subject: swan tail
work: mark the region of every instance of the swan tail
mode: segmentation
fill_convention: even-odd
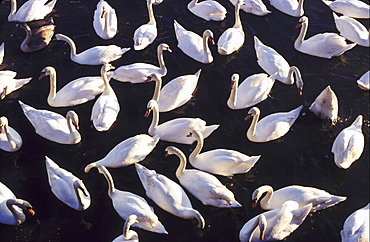
[[[220,55],[228,55],[229,54],[227,50],[223,47],[218,47],[218,51]]]
[[[30,111],[34,110],[34,108],[26,104],[19,100],[18,101],[18,102],[20,105],[24,113],[26,113]]]
[[[132,48],[129,47],[127,48],[121,48],[121,53],[123,54],[127,52]]]
[[[204,131],[202,132],[204,139],[206,138],[221,125],[217,124],[215,125],[211,125],[206,127]]]
[[[193,75],[195,75],[198,80],[201,73],[202,69],[200,69]]]
[[[330,197],[325,197],[321,199],[325,200],[323,202],[319,202],[318,206],[312,207],[311,212],[314,212],[318,210],[325,209],[329,207],[333,206],[340,202],[344,201],[348,198],[347,197],[341,196],[332,196]]]
[[[210,191],[213,197],[214,195],[215,201],[216,199],[216,204],[210,204],[218,207],[225,207],[223,208],[232,207],[242,207],[242,205],[238,202],[235,199],[234,195],[230,190],[225,187],[218,187]]]

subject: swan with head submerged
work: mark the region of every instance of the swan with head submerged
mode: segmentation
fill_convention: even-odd
[[[353,42],[357,43],[357,45],[360,45],[366,47],[370,47],[369,36],[369,30],[360,22],[353,18],[346,16],[338,16],[333,12],[334,19],[336,27],[340,33],[340,35]]]
[[[30,203],[25,200],[16,198],[14,194],[7,186],[0,182],[0,223],[10,225],[19,225],[25,222],[26,217],[23,211],[26,211],[32,215],[36,214],[35,213]]]
[[[14,152],[20,149],[22,145],[23,142],[21,137],[17,131],[8,125],[8,120],[5,116],[1,116],[3,117],[0,117],[0,149],[1,149],[8,152]]]
[[[226,17],[227,10],[221,4],[214,0],[206,0],[199,3],[198,4],[198,0],[191,0],[187,6],[190,12],[191,12],[195,15],[206,20],[207,21],[212,21],[210,20],[217,21],[221,21],[225,19]]]
[[[26,23],[21,23],[20,25],[26,32],[26,37],[20,46],[21,51],[26,52],[34,52],[40,50],[44,48],[48,45],[52,38],[54,34],[55,25],[53,19],[54,18],[50,18],[50,21],[44,25],[32,30],[31,29]]]
[[[365,242],[369,241],[369,221],[370,203],[369,203],[364,207],[355,211],[347,217],[343,225],[343,229],[340,232],[341,238],[343,242]]]
[[[303,6],[304,0],[270,0],[270,4],[277,9],[282,12],[288,15],[295,17],[299,17],[303,16],[304,12]]]
[[[10,0],[10,13],[8,16],[8,21],[11,22],[15,21],[18,22],[28,22],[42,19],[48,14],[52,11],[57,1],[58,0],[30,0],[26,1],[17,11],[17,4],[16,0]]]
[[[328,119],[331,120],[332,124],[335,124],[338,118],[338,100],[336,95],[329,85],[319,94],[311,105],[309,109],[313,113],[320,118],[324,119]]]
[[[268,10],[266,6],[263,2],[262,0],[247,0],[249,1],[245,1],[244,4],[241,5],[241,10],[245,11],[247,13],[251,13],[258,16],[263,16],[268,14],[272,12]],[[230,0],[231,3],[235,6],[236,6],[238,0]]]
[[[144,117],[148,117],[153,110],[153,116],[152,121],[148,129],[148,133],[153,136],[158,136],[162,140],[178,143],[185,144],[191,144],[195,141],[195,137],[187,137],[189,132],[194,129],[199,130],[205,138],[207,137],[215,130],[220,126],[218,125],[213,125],[207,126],[205,121],[199,118],[179,118],[173,119],[159,125],[158,124],[159,120],[159,116],[158,103],[154,100],[150,100],[147,105],[147,110]]]
[[[60,167],[52,160],[49,157],[45,156],[45,161],[49,184],[54,195],[61,201],[70,207],[79,211],[85,210],[90,206],[91,202],[90,195],[83,182],[83,181],[70,172]]]
[[[25,116],[30,122],[35,129],[36,133],[45,138],[51,141],[62,144],[78,144],[81,140],[81,136],[78,131],[79,127],[78,124],[79,120],[77,114],[73,110],[67,111],[66,118],[59,114],[51,111],[47,110],[36,109],[18,100],[21,107]]]
[[[125,222],[123,228],[123,234],[115,238],[112,242],[139,242],[139,238],[137,232],[133,230],[130,230],[130,226],[138,222],[137,220],[137,216],[134,214],[130,214],[132,215],[129,215]]]
[[[274,191],[272,187],[268,185],[263,185],[255,190],[252,195],[252,207],[256,207],[257,203],[264,193],[267,193],[266,196],[261,199],[260,204],[261,208],[265,210],[272,210],[280,208],[285,201],[292,200],[298,203],[300,208],[311,203],[312,205],[311,212],[313,212],[333,206],[338,203],[346,200],[346,197],[333,195],[323,190],[317,188],[295,185],[293,185],[281,188],[278,190]]]
[[[204,228],[205,222],[203,217],[198,211],[193,208],[189,198],[185,192],[182,187],[175,182],[163,175],[157,174],[155,170],[150,170],[140,164],[135,163],[135,166],[137,173],[144,188],[146,192],[147,197],[151,199],[160,207],[164,210],[178,217],[186,219],[190,219],[194,218],[198,220],[198,228]]]
[[[122,57],[123,54],[130,50],[130,48],[122,48],[118,46],[114,45],[102,46],[95,46],[76,54],[76,46],[73,40],[67,36],[62,34],[56,34],[54,39],[64,41],[70,46],[70,56],[71,60],[79,64],[86,65],[99,65],[109,63]]]
[[[365,73],[356,81],[359,88],[363,90],[369,90],[370,88],[370,71],[368,71]]]
[[[32,77],[27,78],[15,79],[17,72],[12,71],[8,70],[3,70],[5,71],[0,71],[0,99],[4,99],[7,95],[16,90],[17,90],[27,83],[29,83],[32,78]]]
[[[337,0],[331,1],[323,0],[323,4],[324,2],[331,10],[349,17],[366,19],[370,18],[370,8],[369,4],[359,0]]]
[[[185,169],[187,161],[185,156],[183,152],[177,148],[173,146],[169,146],[165,149],[166,151],[166,156],[174,154],[180,159],[180,163],[176,171],[176,176],[180,182],[182,186],[186,188],[190,193],[198,199],[205,205],[210,205],[215,207],[224,208],[240,207],[242,206],[239,202],[235,200],[234,194],[225,186],[214,176],[212,174],[195,169]]]
[[[294,47],[296,50],[309,55],[330,59],[334,56],[339,56],[348,50],[349,50],[356,46],[356,43],[348,44],[347,43],[345,38],[341,36],[336,33],[325,33],[317,34],[305,40],[304,39],[306,35],[308,27],[308,17],[304,16],[300,18],[299,23],[296,27],[301,27],[300,33],[294,43]]]
[[[206,64],[213,63],[213,57],[208,45],[208,40],[210,40],[212,44],[214,44],[213,33],[211,30],[207,29],[204,31],[202,37],[195,33],[187,30],[182,26],[174,19],[174,26],[176,37],[178,41],[178,47],[187,55],[197,61]]]
[[[197,130],[193,130],[187,135],[195,138],[197,142],[196,146],[189,156],[189,161],[192,166],[198,169],[211,173],[224,176],[233,176],[234,174],[247,173],[256,163],[259,159],[261,155],[255,156],[249,156],[242,153],[238,151],[227,149],[215,149],[200,153],[203,147],[204,139],[202,133]]]
[[[116,34],[118,30],[118,22],[116,13],[114,8],[113,8],[104,0],[100,0],[97,5],[97,7],[94,13],[93,26],[95,31],[98,36],[105,40],[112,39]]]

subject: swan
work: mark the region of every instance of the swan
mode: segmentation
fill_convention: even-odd
[[[102,76],[93,76],[81,77],[77,79],[73,80],[68,83],[57,92],[56,91],[57,82],[56,71],[54,67],[48,66],[42,70],[40,75],[39,80],[46,76],[50,76],[50,88],[49,93],[47,99],[48,104],[53,107],[66,107],[79,105],[94,99],[95,97],[103,92],[105,87],[104,82]],[[102,69],[105,68],[103,64]]]
[[[28,22],[42,19],[48,14],[52,11],[57,1],[58,0],[29,0],[24,3],[17,11],[17,4],[16,0],[10,0],[10,13],[8,16],[8,21],[11,22],[15,21],[18,22]]]
[[[201,69],[194,74],[185,75],[177,77],[170,81],[165,85],[161,89],[162,83],[162,77],[158,74],[153,74],[149,76],[146,82],[150,81],[154,81],[156,82],[154,94],[152,99],[158,101],[159,112],[166,112],[171,111],[183,105],[189,101],[192,97],[197,85],[201,71]]]
[[[49,22],[46,24],[42,26],[32,30],[31,29],[27,24],[28,23],[21,23],[20,25],[26,32],[26,36],[25,40],[21,43],[20,47],[21,51],[26,52],[34,52],[42,49],[48,45],[52,38],[54,34],[55,25],[53,19],[51,18]]]
[[[240,18],[240,12],[239,14],[240,7],[244,2],[244,0],[238,0],[237,4],[235,8],[235,23],[233,27],[227,29],[223,32],[219,38],[217,43],[218,49],[218,51],[220,55],[229,55],[234,52],[238,50],[243,46],[245,39],[245,33],[244,33],[242,24]]]
[[[222,208],[243,207],[239,202],[235,200],[234,194],[225,186],[214,176],[212,174],[195,169],[186,169],[186,158],[183,152],[177,148],[173,146],[169,146],[165,149],[166,153],[166,156],[174,154],[179,157],[180,163],[176,171],[176,176],[180,182],[182,186],[186,188],[188,191],[205,205],[210,205],[216,207]]]
[[[163,175],[157,174],[155,170],[150,170],[140,164],[136,163],[135,166],[137,173],[144,188],[146,192],[147,197],[151,199],[160,207],[164,210],[176,216],[181,218],[188,219],[196,218],[198,221],[198,228],[204,228],[205,224],[204,218],[198,211],[193,208],[189,198],[185,192],[180,185]]]
[[[61,34],[56,34],[54,39],[67,42],[71,48],[70,52],[70,56],[71,60],[79,64],[86,65],[99,65],[111,62],[118,59],[122,57],[122,55],[132,48],[122,48],[118,46],[114,45],[102,46],[95,46],[88,49],[76,55],[76,48],[75,44],[72,39],[65,35]]]
[[[90,195],[82,180],[80,179],[70,172],[58,166],[53,160],[46,156],[45,157],[45,161],[48,178],[49,184],[54,195],[61,201],[70,207],[79,211],[85,210],[90,206],[91,202]]]
[[[364,90],[368,90],[370,89],[370,85],[369,81],[370,77],[370,71],[368,71],[362,75],[357,81],[357,84],[359,88]]]
[[[366,18],[364,19],[370,18],[370,11],[369,13],[370,8],[368,4],[362,1],[358,0],[341,0],[329,1],[323,0],[324,3],[332,10],[338,13],[340,13],[346,16],[354,18]]]
[[[247,0],[249,1],[245,1],[244,4],[241,5],[241,9],[247,13],[251,13],[258,16],[263,16],[268,14],[272,12],[268,10],[266,6],[263,2],[262,0]],[[230,0],[231,3],[235,6],[236,6],[238,0]]]
[[[154,0],[146,0],[149,17],[149,22],[146,24],[142,25],[138,28],[135,30],[133,38],[134,44],[134,49],[137,51],[142,50],[149,46],[156,39],[157,35],[157,29],[156,22],[152,6],[154,2]]]
[[[114,79],[122,82],[141,83],[145,82],[148,76],[154,73],[157,73],[164,77],[167,73],[167,69],[164,62],[163,55],[163,51],[167,51],[172,52],[172,51],[168,45],[164,43],[157,46],[157,55],[158,59],[159,67],[152,64],[144,63],[135,63],[127,65],[121,66],[113,72],[112,77]],[[110,73],[107,74],[110,75]]]
[[[79,127],[78,124],[79,120],[77,114],[72,110],[68,111],[65,118],[61,115],[57,113],[47,110],[36,109],[18,100],[24,114],[30,122],[35,129],[36,133],[48,140],[58,143],[63,144],[78,144],[81,140],[81,136],[78,131]]]
[[[265,192],[266,196],[261,199],[260,204],[261,208],[265,210],[271,210],[281,208],[281,207],[285,201],[292,200],[298,203],[300,208],[311,203],[312,205],[311,212],[314,212],[318,210],[324,209],[346,200],[346,197],[333,195],[323,190],[317,188],[295,185],[284,187],[278,190],[274,191],[272,187],[268,185],[263,185],[255,190],[252,195],[252,207],[256,207],[258,201]]]
[[[139,242],[139,238],[137,233],[133,230],[130,230],[130,226],[133,224],[138,222],[137,220],[137,216],[134,214],[130,214],[132,215],[129,215],[123,227],[123,234],[114,239],[112,242],[124,242],[128,241],[133,242]]]
[[[147,110],[144,117],[148,117],[153,110],[153,116],[152,121],[148,129],[148,133],[153,136],[155,135],[160,137],[161,140],[178,143],[185,144],[191,144],[196,140],[192,137],[187,137],[187,135],[191,130],[196,129],[200,131],[205,138],[207,137],[215,130],[220,126],[218,125],[213,125],[207,126],[205,120],[198,118],[179,118],[173,119],[159,125],[158,124],[159,120],[159,116],[158,103],[154,100],[150,100],[147,105]]]
[[[338,118],[338,100],[336,95],[329,85],[316,97],[316,98],[309,108],[310,111],[320,118],[325,119],[330,119],[332,123],[334,125]]]
[[[274,210],[265,212],[256,216],[248,221],[242,228],[239,233],[239,238],[241,242],[256,241],[271,241],[282,240],[288,236],[298,228],[302,224],[309,213],[312,206],[312,204],[308,204],[302,207],[299,207],[298,203],[294,201],[287,201],[283,203],[282,207]]]
[[[22,199],[18,199],[14,194],[7,186],[0,182],[0,223],[4,224],[13,225],[19,225],[26,221],[26,217],[23,211],[26,211],[32,215],[36,214],[35,213],[30,203]]]
[[[357,43],[357,45],[360,45],[366,47],[370,47],[369,38],[369,31],[365,26],[355,19],[345,16],[341,16],[339,17],[333,12],[334,19],[336,27],[342,36],[351,41]]]
[[[0,149],[10,152],[14,152],[20,149],[22,145],[22,139],[18,132],[14,129],[12,127],[8,126],[8,120],[5,116],[1,116],[3,117],[0,117]]]
[[[221,4],[214,0],[206,0],[199,3],[198,4],[198,0],[191,0],[187,6],[190,12],[191,12],[195,15],[206,20],[207,21],[212,21],[210,20],[217,21],[221,21],[225,19],[226,17],[227,10]]]
[[[106,75],[107,71],[115,68],[109,64],[104,64],[101,70],[101,75],[105,83],[105,87],[103,92],[96,101],[92,109],[91,115],[91,119],[96,130],[99,131],[106,131],[110,129],[110,128],[116,120],[120,110],[120,106],[116,95],[112,87],[110,86],[108,78]]]
[[[294,48],[299,51],[306,54],[323,58],[331,59],[334,56],[338,56],[342,54],[346,51],[352,49],[357,43],[347,44],[345,38],[335,33],[325,33],[317,34],[305,40],[304,39],[306,35],[308,27],[308,17],[304,16],[300,18],[297,28],[302,26],[300,33],[294,43]]]
[[[348,127],[344,129],[338,134],[333,143],[331,151],[334,155],[334,160],[336,165],[340,168],[346,169],[350,167],[354,161],[359,159],[364,149],[364,142],[365,144],[364,137],[362,130],[363,116],[359,114],[355,121]]]
[[[215,149],[200,153],[201,149],[203,148],[204,140],[202,133],[197,130],[192,130],[187,136],[193,137],[197,140],[197,144],[195,148],[189,156],[189,161],[192,166],[198,169],[211,173],[224,176],[232,176],[235,174],[243,173],[247,173],[256,163],[259,159],[261,155],[255,156],[249,156],[242,153],[238,151],[227,149]]]
[[[299,17],[303,16],[304,12],[303,6],[304,0],[270,0],[270,4],[277,9],[282,12],[288,15],[295,17]]]
[[[260,112],[259,107],[254,107],[249,110],[248,114],[245,119],[247,121],[250,117],[254,117],[253,118],[252,122],[246,134],[248,139],[253,142],[266,142],[270,141],[275,140],[283,136],[288,132],[295,121],[298,117],[304,105],[299,106],[299,107],[292,110],[288,112],[280,112],[271,114],[259,120]]]
[[[211,52],[208,46],[208,40],[210,40],[212,44],[214,44],[213,33],[211,30],[207,29],[204,31],[202,37],[195,33],[187,30],[182,26],[174,19],[174,26],[176,37],[178,41],[178,47],[187,55],[197,61],[206,64],[213,63],[213,57]]]
[[[118,144],[103,158],[97,161],[91,163],[86,166],[84,170],[88,172],[91,168],[101,166],[111,167],[114,168],[127,166],[135,163],[144,160],[147,155],[151,152],[159,141],[159,137],[156,136],[152,137],[148,135],[144,134],[138,134],[123,141]]]
[[[98,36],[105,40],[112,39],[116,34],[118,30],[118,22],[116,13],[114,8],[113,8],[104,0],[100,0],[97,5],[95,12],[94,10],[93,26],[95,31]]]
[[[3,42],[0,46],[0,66],[3,62],[5,51],[5,43]]]
[[[27,78],[15,79],[17,72],[12,71],[8,70],[3,70],[5,71],[0,71],[0,99],[4,99],[7,95],[16,90],[17,90],[27,83],[29,83],[32,78],[32,77]]]
[[[103,174],[107,181],[108,185],[108,194],[112,201],[113,206],[116,211],[123,219],[128,220],[130,215],[136,215],[136,223],[132,223],[132,227],[136,227],[153,232],[157,233],[168,234],[165,228],[159,220],[153,209],[147,202],[144,198],[133,193],[125,191],[120,190],[115,188],[113,179],[111,175],[105,166],[97,166],[99,173]]]
[[[365,242],[369,241],[369,208],[370,204],[369,202],[366,206],[353,212],[352,214],[348,216],[344,223],[343,228],[344,229],[340,231],[341,238],[343,242]]]

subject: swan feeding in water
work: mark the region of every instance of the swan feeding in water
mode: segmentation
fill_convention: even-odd
[[[324,119],[328,119],[331,120],[332,124],[335,124],[338,118],[338,100],[336,95],[329,85],[319,94],[309,108],[310,111],[320,118]]]

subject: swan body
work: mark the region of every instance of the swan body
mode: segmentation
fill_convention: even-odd
[[[165,228],[159,220],[153,209],[147,202],[144,198],[140,196],[130,192],[120,190],[115,188],[113,179],[111,175],[105,166],[97,166],[99,173],[103,174],[107,181],[108,185],[108,194],[112,201],[113,206],[116,211],[123,219],[128,220],[131,215],[136,215],[136,222],[132,224],[132,227],[136,227],[153,232],[158,233],[168,234]]]
[[[234,52],[238,50],[243,46],[245,39],[245,33],[244,33],[242,24],[240,19],[240,15],[239,11],[241,6],[244,2],[244,0],[238,0],[238,1],[235,8],[235,23],[233,27],[227,29],[223,32],[219,38],[217,43],[219,55],[229,55]]]
[[[22,139],[18,132],[14,129],[12,127],[8,126],[8,120],[5,116],[1,116],[3,117],[0,117],[0,149],[10,152],[14,152],[20,149],[22,145]]]
[[[247,173],[256,163],[259,159],[261,155],[255,156],[249,156],[242,153],[238,151],[227,149],[217,149],[211,150],[201,153],[200,152],[203,147],[204,139],[202,133],[197,130],[194,130],[189,133],[189,136],[193,136],[197,140],[197,144],[195,148],[189,156],[189,161],[192,166],[198,169],[211,173],[224,176],[232,176],[235,174],[243,173]]]
[[[308,39],[304,40],[308,27],[308,17],[304,16],[300,18],[299,23],[296,27],[302,26],[299,35],[295,41],[294,44],[295,49],[303,53],[310,55],[329,59],[334,56],[338,56],[351,49],[357,44],[355,43],[347,44],[345,38],[335,33],[325,33],[317,34],[313,36]]]
[[[123,234],[114,239],[112,242],[139,242],[139,238],[137,233],[133,230],[130,230],[130,226],[133,224],[138,222],[137,220],[137,216],[134,214],[132,214],[128,216],[123,227]]]
[[[360,78],[360,79],[357,80],[357,83],[359,87],[360,88],[364,90],[369,90],[370,88],[370,71],[367,71],[367,72],[363,74]]]
[[[103,92],[96,101],[92,109],[91,118],[94,126],[97,131],[106,131],[110,129],[110,128],[116,120],[120,110],[120,106],[116,95],[112,87],[110,86],[108,78],[106,75],[107,71],[114,68],[111,64],[104,64],[101,70],[101,75],[105,83],[105,87]]]
[[[154,0],[146,0],[149,17],[149,22],[146,24],[142,25],[138,28],[135,30],[133,38],[134,42],[134,48],[136,51],[145,49],[147,47],[156,39],[157,35],[157,29],[156,22],[152,6],[154,2]]]
[[[5,96],[16,90],[17,90],[27,83],[29,83],[32,78],[32,77],[27,78],[15,79],[15,77],[17,74],[18,73],[13,71],[7,70],[3,71],[0,71],[0,98],[4,100]]]
[[[113,72],[112,77],[114,79],[122,82],[141,83],[145,82],[148,76],[154,73],[157,73],[164,77],[167,73],[167,69],[164,62],[163,55],[164,50],[171,52],[173,52],[168,45],[164,43],[157,46],[157,55],[158,59],[159,67],[151,64],[145,63],[135,63],[127,65],[121,66]]]
[[[253,107],[253,108],[249,110],[248,114],[245,119],[246,120],[253,116],[252,122],[247,132],[247,137],[250,141],[255,142],[266,142],[270,141],[275,140],[283,136],[288,132],[295,121],[298,117],[304,105],[302,105],[288,112],[280,112],[271,114],[265,117],[258,121],[260,115],[260,111],[257,107]]]
[[[325,119],[330,119],[333,124],[337,121],[338,117],[338,100],[336,95],[329,85],[319,94],[311,105],[309,109],[313,113],[320,118]]]
[[[261,208],[265,210],[271,210],[281,208],[284,203],[289,200],[292,200],[298,203],[300,208],[311,203],[312,205],[311,212],[313,212],[330,207],[347,199],[342,196],[333,195],[323,190],[317,188],[295,185],[288,186],[274,191],[272,187],[268,185],[265,185],[258,188],[253,192],[252,197],[253,202],[252,206],[256,208],[258,201],[264,193],[267,193],[266,196],[261,199],[260,204]]]
[[[0,223],[10,225],[19,225],[25,222],[26,218],[25,213],[24,215],[23,210],[28,212],[33,215],[35,214],[30,203],[24,200],[16,198],[14,194],[7,186],[0,182]]]
[[[26,32],[26,36],[25,40],[21,43],[20,47],[21,51],[26,52],[34,52],[40,50],[44,48],[48,45],[52,38],[54,34],[54,31],[55,27],[53,19],[51,18],[49,22],[49,23],[35,29],[30,30],[32,29],[25,23],[21,23],[20,25]]]
[[[365,242],[369,241],[369,202],[366,206],[353,212],[352,214],[348,216],[344,223],[343,228],[344,229],[340,231],[342,242]]]
[[[51,111],[47,110],[36,109],[24,103],[19,100],[19,103],[22,109],[24,114],[30,122],[35,129],[36,133],[45,138],[51,141],[62,144],[78,144],[81,140],[81,136],[77,129],[79,129],[78,122],[78,117],[76,113],[71,110],[67,112],[66,118],[59,114]]]
[[[208,41],[209,39],[213,45],[214,43],[213,36],[213,32],[208,29],[204,31],[202,37],[195,33],[187,30],[182,26],[174,19],[174,26],[176,37],[178,41],[178,47],[187,55],[197,61],[206,64],[213,63],[213,57],[211,52],[208,46]]]
[[[217,21],[221,21],[225,19],[226,17],[227,10],[221,4],[214,0],[206,0],[199,3],[198,2],[197,0],[191,0],[187,6],[190,12],[191,12],[195,15],[206,20],[207,21],[212,21],[210,20]]]
[[[76,53],[76,48],[75,44],[72,39],[65,35],[61,34],[56,34],[54,39],[67,42],[71,48],[70,55],[71,60],[79,64],[86,65],[99,65],[111,62],[118,59],[122,57],[123,54],[130,50],[130,48],[122,48],[118,46],[114,45],[102,46],[95,46],[77,54]]]
[[[189,101],[192,97],[197,85],[201,71],[201,69],[194,74],[185,75],[177,77],[170,81],[165,85],[161,88],[162,84],[162,80],[160,75],[156,74],[150,75],[146,81],[154,81],[156,82],[154,94],[152,99],[157,101],[159,110],[159,112],[167,112],[175,109],[183,105]]]
[[[251,13],[258,16],[263,16],[268,14],[272,12],[271,11],[267,9],[266,5],[264,4],[262,0],[248,0],[250,1],[245,1],[243,5],[241,5],[241,9],[247,13]],[[230,0],[231,3],[235,6],[236,6],[238,0]]]
[[[312,204],[308,204],[302,207],[299,207],[298,203],[294,201],[287,201],[283,203],[282,207],[274,210],[268,211],[256,216],[248,221],[242,228],[239,233],[239,238],[241,242],[256,241],[271,241],[282,240],[288,236],[298,228],[302,224],[309,213],[312,206]]]
[[[49,157],[45,156],[46,169],[47,171],[49,184],[53,193],[57,198],[70,207],[77,210],[81,211],[85,210],[90,206],[91,202],[90,195],[84,184],[82,180],[77,177],[70,172],[60,167],[52,160]]]
[[[204,228],[205,224],[204,218],[197,210],[193,209],[192,205],[188,197],[182,187],[175,182],[163,175],[155,173],[156,171],[147,169],[147,168],[141,165],[136,163],[135,167],[139,177],[148,197],[153,200],[156,204],[164,210],[176,216],[181,218],[188,219],[196,218],[198,221],[198,228]]]
[[[342,36],[349,40],[358,44],[359,45],[366,47],[370,47],[369,38],[369,31],[365,26],[355,19],[350,17],[345,16],[341,16],[339,17],[333,12],[334,19],[336,27]]]
[[[174,154],[179,157],[180,161],[179,167],[176,172],[176,176],[180,182],[182,186],[186,188],[190,193],[198,199],[205,205],[209,205],[221,208],[225,208],[240,207],[242,206],[239,202],[235,200],[234,194],[225,186],[214,176],[212,174],[195,169],[186,169],[186,158],[183,152],[177,148],[173,146],[168,146],[166,149],[166,156],[169,155]]]
[[[332,10],[338,13],[340,13],[346,16],[354,18],[370,18],[370,11],[369,13],[370,8],[368,4],[362,1],[358,0],[341,0],[329,1],[323,0],[324,3]]]
[[[49,3],[48,0],[30,0],[26,1],[17,11],[17,4],[16,0],[11,0],[10,2],[11,4],[10,13],[8,16],[8,21],[11,22],[15,21],[18,22],[28,22],[42,19],[48,14],[52,11],[57,1],[58,0],[51,0]]]
[[[0,46],[0,64],[4,63],[3,62],[5,51],[5,43],[3,42]]]
[[[118,22],[116,13],[114,8],[113,8],[104,0],[100,0],[97,5],[97,7],[94,13],[93,25],[94,29],[98,36],[105,40],[112,39],[116,34],[118,30]]]
[[[159,136],[161,140],[178,143],[185,144],[191,144],[196,140],[192,137],[187,137],[190,131],[194,129],[199,130],[205,138],[207,137],[215,130],[220,126],[218,125],[213,125],[207,126],[205,121],[199,118],[177,118],[158,125],[159,119],[158,103],[154,100],[150,100],[147,106],[147,110],[144,116],[148,117],[151,111],[153,111],[153,118],[150,126],[148,129],[148,133],[153,136]]]
[[[348,127],[344,129],[339,133],[335,139],[331,150],[334,155],[334,160],[336,165],[340,168],[347,169],[351,166],[353,162],[359,159],[364,149],[365,139],[362,130],[363,116],[359,115],[353,123]]]
[[[280,11],[288,15],[295,17],[299,17],[303,16],[304,12],[303,5],[304,0],[270,0],[270,4]]]
[[[88,172],[91,168],[99,166],[113,167],[114,168],[127,166],[141,161],[151,152],[159,141],[159,137],[152,137],[148,135],[144,134],[138,134],[123,141],[118,144],[103,158],[95,162],[88,164],[85,168],[85,172]]]

